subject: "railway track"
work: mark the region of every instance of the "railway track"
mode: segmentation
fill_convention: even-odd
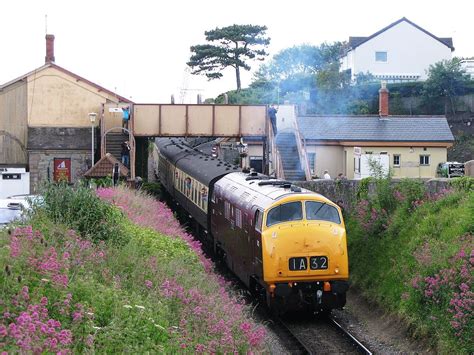
[[[291,329],[281,318],[277,317],[273,317],[273,321],[270,327],[272,330],[280,339],[285,345],[288,351],[292,354],[296,354],[300,355],[307,354],[312,354],[311,349],[306,346],[304,341],[294,332]]]
[[[328,321],[331,325],[335,327],[346,337],[350,339],[356,349],[357,349],[359,353],[368,355],[372,355],[372,352],[360,341],[346,329],[337,322],[334,318],[330,317],[329,316]]]
[[[272,329],[280,338],[287,348],[289,353],[294,354],[322,354],[345,353],[372,355],[372,353],[365,345],[334,319],[330,317],[322,319],[317,319],[312,321],[308,319],[292,320],[288,321],[284,319],[276,317],[272,317]]]

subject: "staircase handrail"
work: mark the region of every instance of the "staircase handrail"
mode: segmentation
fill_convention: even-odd
[[[285,179],[283,167],[280,154],[276,144],[275,135],[274,137],[273,129],[271,125],[269,125],[269,141],[271,149],[272,154],[271,158],[272,166],[273,170],[275,173],[276,178],[281,179]]]
[[[310,181],[311,179],[311,174],[306,150],[305,145],[302,144],[302,135],[301,135],[297,121],[296,112],[295,113],[295,121],[294,119],[295,132],[297,143],[297,147],[299,155],[303,170],[304,170],[305,174],[306,181]]]

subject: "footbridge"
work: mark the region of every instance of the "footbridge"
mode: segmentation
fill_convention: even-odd
[[[198,104],[134,104],[130,123],[134,136],[158,136],[201,137],[205,136],[216,137],[267,136],[266,105],[220,105]]]
[[[129,132],[122,130],[122,109],[127,106],[109,103],[103,105],[100,124],[101,136],[101,156],[105,156],[110,147],[107,147],[107,136],[112,144],[112,135],[120,135],[118,141],[129,140],[132,148],[130,156],[131,178],[135,177],[134,167],[135,163],[135,154],[134,137],[236,137],[268,137],[270,128],[266,105],[240,105],[182,104],[134,104],[129,107],[131,113],[128,128]]]

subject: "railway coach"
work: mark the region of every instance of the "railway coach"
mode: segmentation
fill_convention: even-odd
[[[193,218],[205,231],[205,240],[213,246],[214,250],[249,289],[263,296],[270,307],[280,313],[300,309],[324,312],[343,307],[345,303],[349,276],[345,226],[339,207],[323,196],[295,186],[288,182],[275,179],[256,173],[244,173],[236,166],[208,156],[189,146],[184,140],[162,138],[155,140],[159,151],[159,177],[164,188]]]

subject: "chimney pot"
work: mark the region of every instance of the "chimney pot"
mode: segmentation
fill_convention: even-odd
[[[379,114],[382,118],[389,115],[389,91],[386,87],[386,82],[382,80],[381,84],[381,88],[379,90]]]
[[[46,34],[45,39],[46,37],[46,50],[45,63],[48,63],[55,62],[54,49],[54,42],[55,36],[51,34]]]

